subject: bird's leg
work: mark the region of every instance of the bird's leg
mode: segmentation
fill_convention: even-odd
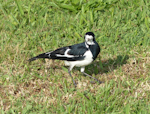
[[[95,78],[88,74],[84,72],[82,72],[83,74],[90,77],[91,78],[92,78],[100,84],[103,82],[100,81],[96,78]]]
[[[85,68],[86,67],[81,67],[81,71],[84,75],[89,76],[89,77],[94,79],[95,80],[100,84],[103,82],[100,81],[96,78],[95,78],[88,74],[84,72]]]
[[[70,68],[69,67],[68,72],[69,74],[72,79],[74,85],[76,88],[77,85],[74,80],[71,74]]]

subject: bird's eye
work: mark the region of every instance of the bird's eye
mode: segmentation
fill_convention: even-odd
[[[90,41],[90,38],[87,38],[87,41]]]

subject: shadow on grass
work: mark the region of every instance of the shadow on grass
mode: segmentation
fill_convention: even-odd
[[[123,55],[118,55],[116,58],[112,59],[110,57],[110,59],[94,62],[94,64],[88,66],[87,69],[89,73],[90,74],[94,73],[95,75],[100,74],[107,73],[112,71],[116,69],[124,64],[126,64],[128,59],[129,59],[129,56],[127,55],[121,56]]]
[[[113,58],[112,60],[112,58],[108,59],[104,60],[106,59],[99,60],[90,65],[86,66],[85,72],[91,75],[93,74],[97,75],[98,74],[102,74],[111,72],[118,68],[124,64],[126,64],[128,59],[130,58],[128,57],[130,56],[126,55],[121,56],[123,55],[118,55],[118,56]],[[53,66],[46,68],[48,69],[53,68],[53,70],[57,69],[61,69],[63,68],[56,65],[55,66],[51,67]],[[77,72],[75,71],[80,71],[80,67],[75,67],[72,72],[73,73]],[[66,67],[65,65],[66,69],[67,67],[66,72],[68,72],[67,68],[68,69],[67,65]]]

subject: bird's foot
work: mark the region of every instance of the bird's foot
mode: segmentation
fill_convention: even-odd
[[[100,84],[104,83],[104,82],[97,80],[93,81],[91,81],[89,82],[93,84],[97,82]]]

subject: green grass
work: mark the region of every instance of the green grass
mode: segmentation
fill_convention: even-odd
[[[0,114],[9,113],[23,113],[21,114],[38,113],[92,113],[96,114],[105,113],[122,113],[127,114],[131,113],[146,114],[150,113],[150,30],[150,4],[149,0],[66,0],[50,0],[52,1],[42,0],[37,1],[33,0],[28,1],[14,0],[0,1],[0,18],[1,22],[0,27]],[[80,72],[79,68],[75,68],[72,72],[73,77],[78,84],[77,88],[74,88],[72,81],[67,72],[67,67],[64,66],[63,62],[57,60],[53,63],[52,61],[38,60],[29,64],[27,60],[35,55],[64,46],[82,42],[84,41],[84,34],[89,31],[95,32],[97,42],[98,42],[101,48],[101,52],[100,54],[93,64],[86,67],[86,72],[105,82],[102,84],[90,84],[91,79],[83,76]]]

